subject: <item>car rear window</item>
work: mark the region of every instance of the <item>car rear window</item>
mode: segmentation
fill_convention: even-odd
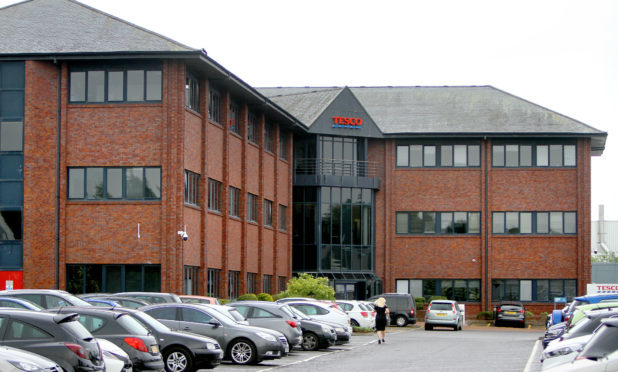
[[[505,304],[500,306],[500,309],[504,311],[504,310],[511,311],[518,311],[522,309],[522,307],[517,305],[513,305]]]
[[[120,325],[126,330],[135,335],[141,335],[145,336],[150,334],[149,330],[146,328],[134,318],[125,313],[120,316],[117,320]]]
[[[433,310],[449,310],[449,312],[453,308],[451,303],[438,303],[432,302],[430,306],[430,309]]]
[[[87,340],[92,339],[92,335],[82,324],[75,320],[76,321],[71,321],[60,323],[60,326],[68,332],[83,340]]]

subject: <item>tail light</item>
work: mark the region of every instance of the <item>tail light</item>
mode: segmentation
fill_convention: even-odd
[[[452,304],[452,310],[453,314],[456,314],[455,306],[452,302],[451,306]]]
[[[363,316],[365,318],[369,317],[368,316],[368,312],[364,311],[362,311],[360,312],[361,316]]]
[[[289,327],[296,328],[297,326],[296,322],[290,320],[286,320],[286,323],[289,325],[291,326]]]
[[[501,310],[501,308],[499,307],[495,310],[498,312],[502,311]]]
[[[125,337],[124,340],[128,345],[135,349],[139,351],[146,352],[148,352],[148,350],[144,342],[144,341],[139,338],[129,337]]]
[[[522,309],[519,311],[523,314],[526,312],[524,311],[526,310]]]
[[[81,346],[77,344],[69,343],[65,343],[65,346],[81,358],[84,359],[88,359],[88,356],[86,350]]]
[[[430,313],[431,307],[431,305],[430,305],[427,307],[426,314]]]
[[[414,314],[414,309],[411,309],[410,311],[410,315],[413,316]]]

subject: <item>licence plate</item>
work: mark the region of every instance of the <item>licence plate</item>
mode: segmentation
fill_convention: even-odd
[[[446,313],[438,313],[435,315],[440,316],[446,316]]]
[[[158,345],[151,345],[151,352],[154,353],[159,353],[159,349]]]
[[[505,314],[510,315],[516,315],[517,313],[513,311],[505,311]]]

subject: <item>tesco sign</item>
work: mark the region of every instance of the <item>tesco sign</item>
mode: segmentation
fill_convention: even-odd
[[[347,117],[334,116],[332,117],[333,121],[333,128],[343,128],[360,129],[362,126],[363,121],[361,118]]]
[[[614,293],[618,293],[618,284],[587,284],[587,294],[599,294]]]

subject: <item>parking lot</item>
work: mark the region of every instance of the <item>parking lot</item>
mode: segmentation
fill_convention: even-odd
[[[348,371],[390,370],[395,371],[429,370],[434,371],[540,371],[540,345],[535,347],[544,330],[539,328],[529,329],[520,329],[504,327],[466,326],[461,333],[445,329],[437,329],[433,331],[424,331],[421,324],[402,328],[388,327],[386,344],[378,345],[373,334],[354,334],[349,344],[335,346],[323,351],[314,352],[295,350],[287,357],[271,361],[266,361],[254,366],[236,366],[226,361],[216,370],[233,371],[263,371],[278,370],[301,371],[318,371],[336,368],[344,368]]]

